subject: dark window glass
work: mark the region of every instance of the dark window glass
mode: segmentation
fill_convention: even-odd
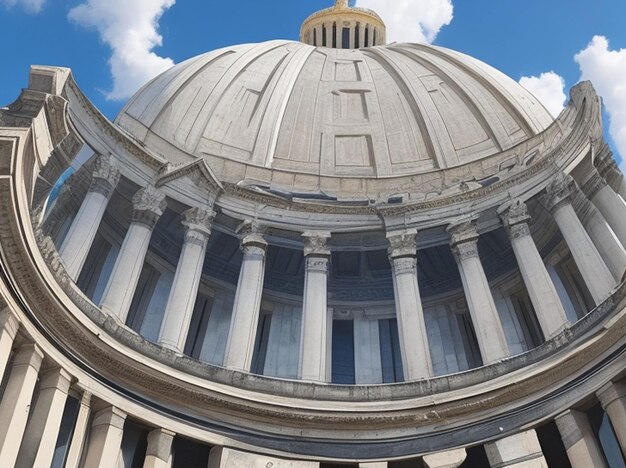
[[[360,25],[358,22],[355,28],[355,41],[354,48],[359,48],[360,46]]]
[[[467,455],[465,461],[459,466],[462,468],[487,468],[491,466],[486,455],[483,445],[473,447],[466,449]]]
[[[121,447],[123,462],[123,466],[127,468],[142,468],[145,459],[147,448],[147,441],[148,429],[128,419],[127,419],[124,425],[123,437]]]
[[[332,30],[332,48],[337,48],[337,27],[336,23],[333,23]]]
[[[350,47],[350,28],[348,28],[344,27],[343,29],[342,27],[342,48],[345,49],[349,49]]]
[[[317,29],[314,29],[313,32],[313,45],[316,46],[317,46]]]
[[[185,346],[184,353],[197,359],[199,358],[205,338],[213,301],[212,298],[202,294],[198,294],[195,305],[189,329],[189,334]]]
[[[599,403],[588,411],[589,420],[597,440],[599,440],[601,449],[610,468],[624,468],[626,465],[617,439],[611,423],[606,413]]]
[[[364,41],[365,47],[369,47],[369,28],[367,25],[365,28],[365,39]]]
[[[379,327],[379,336],[381,359],[383,383],[389,383],[404,381],[398,331],[397,323],[397,319],[382,319],[378,321]]]
[[[80,402],[76,399],[72,397],[68,397],[66,402],[56,443],[51,468],[62,468],[65,464],[67,455],[72,437],[80,406]]]
[[[325,25],[323,25],[322,28],[322,46],[325,47],[327,46],[327,30]]]
[[[145,263],[141,272],[129,311],[126,323],[129,327],[139,333],[143,324],[146,312],[160,276],[160,273],[153,267],[147,263]]]
[[[354,324],[352,320],[334,320],[332,331],[332,383],[343,384],[355,384],[355,369],[354,346]]]
[[[377,31],[378,30],[374,29],[373,34],[373,44],[372,44],[373,46],[377,45]]]
[[[175,436],[172,449],[173,459],[172,468],[205,468],[208,466],[209,454],[211,447],[191,440]]]
[[[263,375],[264,371],[271,324],[271,314],[263,314],[259,319],[259,324],[257,330],[257,334],[255,342],[255,348],[252,362],[251,371],[254,373]]]
[[[550,422],[536,429],[537,436],[539,441],[545,458],[549,467],[554,467],[571,468],[567,453],[560,434],[559,430],[554,422]]]
[[[110,243],[103,238],[100,234],[97,234],[93,241],[92,246],[85,261],[85,266],[82,270],[77,281],[77,285],[90,299],[94,299],[94,294],[105,264],[108,255],[112,247]]]

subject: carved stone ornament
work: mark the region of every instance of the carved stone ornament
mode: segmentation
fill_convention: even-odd
[[[331,233],[326,231],[310,231],[302,233],[302,237],[304,238],[304,256],[306,257],[311,256],[326,257],[330,256],[331,252],[327,245],[328,241],[331,236]]]
[[[182,224],[186,227],[185,242],[190,242],[195,243],[202,242],[206,242],[211,232],[211,227],[215,212],[211,210],[206,210],[196,207],[186,210],[182,215]]]
[[[393,269],[395,274],[397,275],[409,273],[413,274],[416,272],[417,264],[417,259],[414,257],[405,256],[403,257],[399,257],[393,258]]]
[[[264,255],[268,245],[267,241],[263,238],[266,231],[266,227],[261,225],[255,220],[244,220],[236,229],[240,236],[241,241],[241,249],[245,255]]]
[[[594,173],[592,177],[584,184],[584,190],[588,198],[592,199],[599,191],[608,186],[607,182],[600,175],[597,171],[593,171]]]
[[[451,242],[452,252],[458,262],[473,257],[478,257],[478,251],[477,244],[479,235],[473,221],[466,221],[457,224],[451,225],[447,228],[447,230],[451,236]]]
[[[94,169],[92,175],[92,180],[89,191],[103,194],[107,198],[111,196],[120,178],[120,173],[114,162],[114,159],[109,154],[108,156],[98,155],[94,163]]]
[[[167,206],[164,193],[153,187],[149,186],[139,190],[134,196],[132,200],[134,209],[133,212],[132,221],[135,222],[147,225],[148,227],[153,228]]]
[[[389,243],[388,252],[389,257],[392,259],[403,257],[416,257],[416,243],[417,231],[413,229],[399,232],[393,232],[387,233],[387,238]]]
[[[561,173],[550,183],[546,189],[546,194],[541,199],[545,207],[550,211],[554,210],[559,204],[569,201],[576,191],[577,185],[574,179],[569,175]]]
[[[509,204],[502,206],[498,211],[499,215],[508,234],[511,239],[516,239],[530,234],[530,229],[528,223],[530,221],[531,217],[528,212],[527,206],[523,201],[518,199]]]
[[[327,273],[329,264],[329,258],[324,256],[318,256],[312,255],[314,256],[307,256],[305,260],[305,265],[306,271],[313,272]]]

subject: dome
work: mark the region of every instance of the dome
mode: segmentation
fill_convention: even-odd
[[[351,50],[316,47],[293,41],[272,41],[264,43],[229,47],[195,57],[172,68],[148,83],[130,100],[116,119],[116,123],[155,152],[174,164],[181,164],[205,157],[215,164],[221,160],[237,161],[248,166],[320,176],[377,178],[409,175],[458,166],[505,151],[545,130],[554,121],[547,110],[523,87],[492,67],[461,53],[435,46],[405,43]]]

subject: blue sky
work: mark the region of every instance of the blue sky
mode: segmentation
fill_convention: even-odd
[[[227,45],[280,38],[297,40],[301,22],[308,14],[332,4],[332,0],[241,0],[237,2],[174,0],[0,0],[0,42],[13,45],[3,48],[0,78],[0,106],[10,103],[27,83],[29,64],[69,66],[82,89],[106,116],[113,118],[123,104],[129,91],[158,71],[192,56]],[[538,78],[529,85],[549,105],[559,107],[563,90],[556,75],[562,77],[566,93],[583,76],[592,79],[604,97],[615,147],[626,153],[626,29],[623,25],[626,18],[626,0],[356,0],[360,6],[375,7],[387,22],[390,36],[406,40],[425,40],[472,55],[498,68],[518,81],[522,76]],[[603,36],[609,45],[598,39],[578,63],[573,57],[589,45],[594,36]],[[540,74],[555,71],[551,79]]]

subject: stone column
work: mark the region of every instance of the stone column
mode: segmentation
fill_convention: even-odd
[[[84,465],[83,466],[91,468],[109,468],[116,465],[120,456],[121,445],[125,420],[127,415],[119,409],[112,406],[108,406],[95,413],[91,426],[91,428]]]
[[[245,452],[225,447],[215,447],[210,450],[208,468],[270,467],[275,468],[319,468],[320,464],[316,462],[288,460],[270,456]]]
[[[94,170],[92,175],[93,179],[88,192],[59,250],[59,254],[63,260],[67,273],[73,280],[77,280],[96,234],[110,198],[120,178],[120,174],[111,156],[98,156],[95,162]]]
[[[329,314],[327,302],[327,285],[329,262],[331,252],[327,245],[328,240],[331,236],[330,232],[304,232],[303,236],[304,240],[305,276],[302,319],[302,327],[300,347],[300,375],[302,380],[325,382],[329,380],[329,338],[328,333],[329,325],[333,323],[329,318]]]
[[[596,393],[603,408],[607,413],[616,436],[620,445],[623,454],[626,456],[626,382],[622,381],[620,382],[610,382],[604,386]]]
[[[5,303],[4,305],[4,309],[0,311],[0,383],[2,381],[12,350],[15,337],[19,328],[19,322],[17,318]]]
[[[78,414],[66,458],[65,468],[78,468],[86,437],[91,409],[91,394],[87,391],[83,391]]]
[[[125,323],[144,263],[145,257],[148,249],[153,228],[166,207],[165,196],[159,191],[151,187],[147,187],[138,191],[133,198],[133,212],[131,224],[127,232],[114,266],[101,302],[102,309],[119,318],[121,322]]]
[[[538,439],[535,430],[530,430],[525,432],[506,437],[497,441],[485,444],[484,448],[491,467],[505,468],[509,467],[548,468],[548,465],[543,455],[541,447]]]
[[[609,146],[605,142],[596,152],[597,154],[594,161],[597,169],[601,176],[622,199],[626,200],[626,181],[622,172],[617,165]]]
[[[143,468],[170,468],[172,464],[172,453],[171,449],[175,433],[161,428],[152,430],[148,435],[148,442],[145,461],[144,462]]]
[[[555,421],[561,435],[568,457],[573,468],[586,468],[590,467],[599,468],[606,468],[607,466],[603,455],[589,422],[587,415],[582,412],[574,410],[568,410],[556,417]]]
[[[508,356],[509,352],[506,338],[478,252],[478,234],[472,222],[462,222],[464,223],[449,226],[448,231],[451,236],[452,251],[458,266],[468,306],[484,364],[488,364]]]
[[[593,178],[589,198],[591,201],[599,210],[611,227],[620,241],[621,245],[626,245],[626,205],[619,195],[597,174]]]
[[[617,283],[577,216],[571,203],[571,198],[577,187],[575,182],[571,176],[561,174],[546,189],[547,195],[543,197],[543,203],[552,213],[557,224],[567,244],[577,266],[596,304],[600,303],[610,295]]]
[[[49,467],[52,461],[71,380],[71,375],[61,368],[54,368],[43,373],[39,385],[39,392],[29,420],[18,456],[16,467],[30,468],[35,467]]]
[[[20,347],[16,352],[0,406],[0,462],[0,466],[13,467],[16,462],[20,446],[23,438],[29,415],[31,402],[39,371],[43,358],[43,354],[40,348],[34,344],[28,344]]]
[[[163,346],[182,353],[187,336],[200,281],[205,257],[207,242],[210,235],[212,220],[215,214],[212,210],[205,210],[198,208],[191,208],[182,214],[182,223],[186,229],[182,249],[168,299],[159,335],[159,341]]]
[[[267,243],[263,237],[263,229],[253,223],[246,222],[243,226],[241,232],[241,248],[243,252],[243,258],[235,297],[233,305],[233,310],[229,334],[224,361],[224,366],[228,368],[248,372],[251,367],[258,324],[263,289],[265,270],[265,258]]]
[[[498,211],[509,236],[514,253],[523,279],[544,335],[547,340],[562,330],[565,325],[569,323],[565,311],[549,274],[533,240],[528,223],[530,219],[526,205],[518,200]]]
[[[389,244],[388,252],[392,268],[396,313],[404,376],[406,381],[428,378],[433,374],[432,364],[422,304],[420,295],[417,272],[416,230],[406,230],[406,231],[386,233]]]
[[[626,251],[614,232],[596,206],[590,202],[580,189],[576,195],[574,206],[579,217],[596,248],[615,279],[620,282],[626,270]]]
[[[457,468],[464,462],[467,456],[466,450],[462,448],[426,455],[423,458],[423,463],[426,468]]]

